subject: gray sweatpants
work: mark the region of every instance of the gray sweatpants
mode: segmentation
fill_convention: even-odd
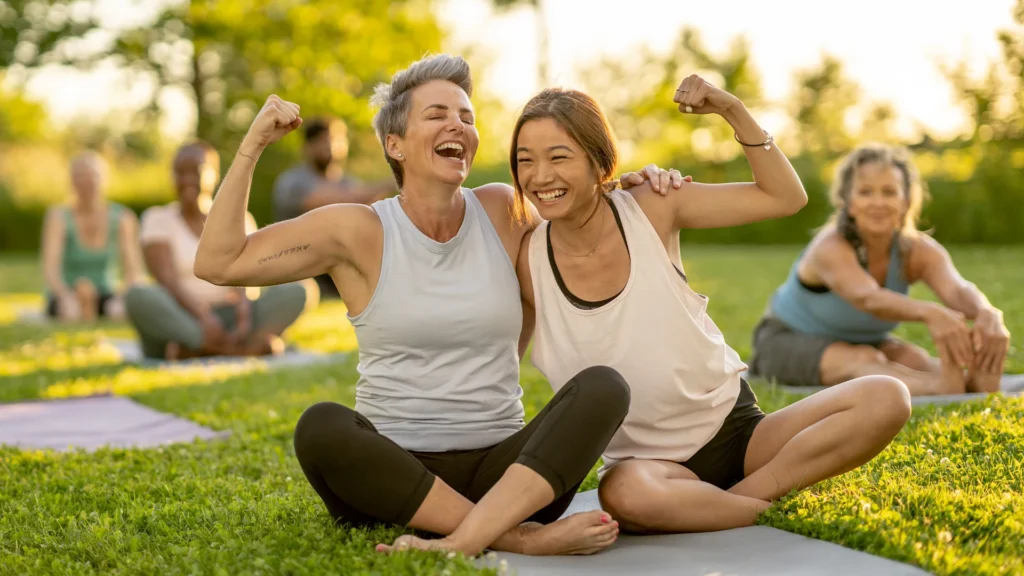
[[[129,319],[140,336],[144,356],[151,358],[164,358],[166,343],[175,342],[188,349],[197,350],[203,346],[203,331],[198,319],[180,305],[164,287],[159,285],[133,286],[124,296],[125,308]],[[306,289],[299,283],[291,283],[262,289],[260,297],[252,302],[250,334],[261,332],[281,333],[298,318],[306,305]],[[219,317],[226,331],[233,331],[236,325],[236,313],[233,305],[214,306],[213,312]]]

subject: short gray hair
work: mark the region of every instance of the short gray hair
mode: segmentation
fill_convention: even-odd
[[[390,83],[377,84],[371,104],[379,109],[373,120],[373,125],[384,152],[385,157],[393,173],[399,189],[403,186],[403,174],[401,164],[387,154],[386,138],[390,133],[404,138],[411,105],[411,94],[414,89],[433,80],[444,80],[455,84],[461,88],[468,96],[472,96],[472,80],[469,66],[462,57],[443,54],[426,56],[394,75]]]

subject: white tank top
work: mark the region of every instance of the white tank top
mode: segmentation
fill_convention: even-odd
[[[381,271],[373,296],[364,311],[351,318],[359,345],[358,379],[355,410],[369,419],[379,432],[409,451],[437,452],[483,448],[497,444],[522,428],[525,419],[519,382],[518,342],[522,326],[522,308],[518,281],[509,256],[482,205],[471,190],[464,188],[465,216],[456,237],[442,244],[423,234],[407,216],[396,196],[372,204],[383,225],[384,237]]]
[[[605,450],[602,472],[622,459],[637,458],[684,462],[706,444],[719,430],[736,401],[740,388],[740,373],[747,368],[707,314],[707,297],[694,292],[680,274],[682,266],[677,255],[678,273],[651,223],[630,194],[616,189],[610,195],[619,214],[631,260],[629,278],[622,292],[609,302],[595,309],[582,309],[571,303],[558,286],[548,255],[547,221],[537,228],[530,241],[529,254],[537,317],[532,356],[533,364],[547,377],[556,391],[582,369],[600,364],[615,368],[631,387],[631,405],[626,419]]]

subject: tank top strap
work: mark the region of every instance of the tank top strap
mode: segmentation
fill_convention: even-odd
[[[116,203],[109,203],[107,215],[108,233],[108,248],[113,249],[117,248],[120,229],[120,222],[122,211],[125,208],[121,205]]]
[[[654,258],[649,264],[663,265],[673,268],[678,268],[678,272],[682,273],[682,266],[681,261],[675,261],[666,249],[661,238],[643,210],[630,193],[619,189],[611,191],[611,197],[619,212],[627,238],[630,243],[630,258]]]

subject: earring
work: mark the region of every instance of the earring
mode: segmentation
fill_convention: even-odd
[[[397,154],[398,158],[402,158],[403,156],[403,154],[401,153],[399,153]]]

